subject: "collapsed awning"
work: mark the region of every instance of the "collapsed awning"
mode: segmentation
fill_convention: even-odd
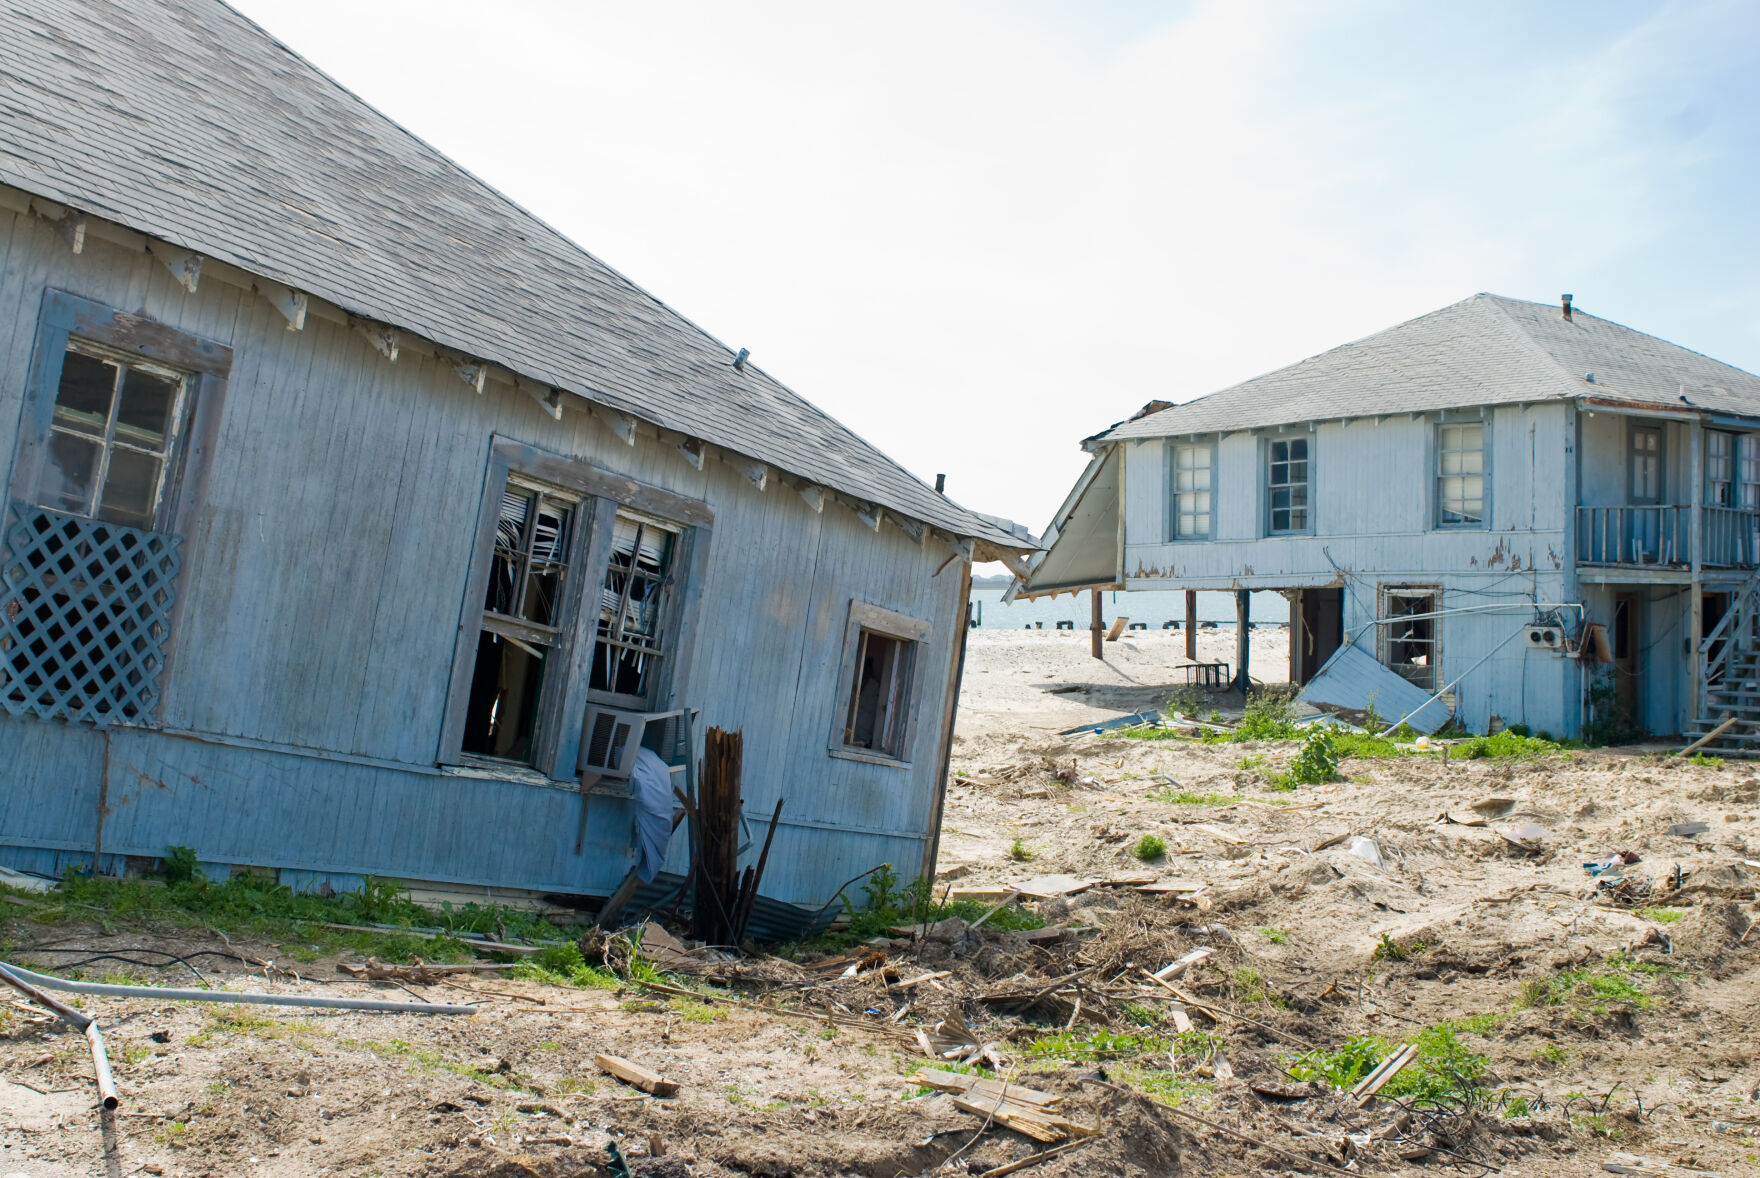
[[[1403,719],[1417,732],[1433,733],[1449,722],[1450,714],[1443,702],[1388,668],[1356,645],[1345,645],[1338,650],[1300,692],[1298,699],[1317,706],[1324,705],[1358,711],[1372,710],[1392,725]]]
[[[1118,589],[1119,550],[1118,543],[1120,449],[1114,445],[1092,459],[1040,540],[1045,551],[1030,562],[1030,574],[1010,587],[1006,601],[1021,595],[1030,598],[1049,593],[1091,588]]]

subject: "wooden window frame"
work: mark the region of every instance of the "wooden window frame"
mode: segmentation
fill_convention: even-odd
[[[46,458],[65,355],[74,340],[95,346],[94,351],[112,353],[126,362],[132,356],[185,376],[181,417],[166,465],[156,527],[148,530],[184,537],[191,533],[214,451],[233,355],[231,347],[62,291],[51,289],[44,294],[8,489],[10,502],[23,502],[33,495]]]
[[[1704,506],[1737,509],[1740,505],[1740,461],[1741,435],[1733,431],[1707,428],[1704,432],[1705,448],[1702,473],[1704,484],[1702,492]],[[1718,479],[1714,474],[1713,439],[1721,439],[1728,449],[1721,457],[1724,478]],[[1713,498],[1713,487],[1719,484],[1727,489],[1728,501],[1720,503]]]
[[[833,757],[895,768],[909,768],[928,668],[927,643],[933,629],[931,622],[852,598],[845,632],[837,691],[832,712],[827,752]],[[915,644],[905,703],[904,730],[898,743],[903,755],[893,756],[844,744],[864,631]]]
[[[678,523],[681,541],[673,562],[679,590],[672,595],[667,623],[675,639],[672,654],[664,660],[652,689],[651,710],[665,710],[686,691],[696,634],[696,622],[715,518],[707,503],[606,471],[589,463],[496,435],[491,439],[455,641],[446,709],[436,764],[519,775],[524,764],[467,755],[461,749],[502,492],[511,476],[580,496],[568,552],[569,579],[565,583],[554,652],[556,666],[546,675],[534,728],[531,772],[554,782],[575,783],[581,719],[590,700],[588,690],[598,612],[581,606],[589,586],[596,601],[609,562],[614,522],[619,506]]]
[[[1315,463],[1317,449],[1315,432],[1310,429],[1267,436],[1261,440],[1262,459],[1260,483],[1264,500],[1263,525],[1265,537],[1297,537],[1315,534],[1317,510]],[[1305,457],[1306,477],[1302,483],[1271,483],[1272,469],[1276,464],[1273,454],[1274,446],[1280,443],[1288,444],[1303,441],[1307,448]],[[1299,528],[1278,528],[1274,526],[1277,509],[1273,503],[1277,489],[1299,486],[1305,487],[1307,501],[1300,510],[1304,513],[1304,525]],[[1283,509],[1293,512],[1295,507]]]
[[[1434,423],[1432,437],[1432,457],[1430,463],[1434,504],[1432,514],[1432,528],[1441,531],[1484,531],[1490,528],[1492,488],[1491,422],[1480,418],[1457,418],[1443,417]],[[1481,481],[1480,506],[1480,519],[1476,522],[1444,520],[1445,502],[1442,490],[1443,479],[1450,477],[1469,477],[1445,475],[1441,469],[1444,431],[1459,428],[1479,428],[1481,432],[1479,452],[1481,456],[1479,477]]]
[[[178,434],[167,459],[154,533],[174,538],[182,548],[173,582],[174,599],[168,616],[155,702],[151,710],[129,723],[150,725],[159,721],[175,670],[177,646],[192,561],[187,543],[195,531],[208,478],[214,462],[234,352],[228,345],[52,287],[43,293],[4,503],[0,501],[0,529],[10,527],[16,517],[14,506],[33,497],[48,450],[55,406],[69,344],[76,339],[123,358],[134,357],[183,374],[186,380]]]
[[[1214,439],[1202,442],[1170,440],[1167,453],[1168,519],[1167,540],[1174,543],[1207,542],[1215,539],[1216,533],[1218,498],[1218,446]],[[1182,450],[1202,450],[1207,452],[1209,459],[1209,506],[1206,516],[1207,524],[1203,533],[1181,533],[1180,521],[1182,514],[1179,505],[1181,493],[1178,482],[1180,470],[1179,459]]]
[[[1423,595],[1431,598],[1430,614],[1439,615],[1443,608],[1443,590],[1440,585],[1424,584],[1389,583],[1377,586],[1377,660],[1385,667],[1427,693],[1433,693],[1445,683],[1441,676],[1441,616],[1431,617],[1429,645],[1431,658],[1428,668],[1431,683],[1427,686],[1400,672],[1391,660],[1394,639],[1392,633],[1390,604],[1393,599]]]
[[[678,619],[681,571],[690,529],[685,525],[662,517],[657,513],[634,510],[620,504],[610,526],[615,527],[616,514],[632,515],[640,525],[660,527],[674,534],[674,547],[671,567],[667,575],[671,588],[657,632],[664,640],[674,634]],[[655,710],[655,701],[660,695],[660,685],[664,683],[668,665],[675,653],[663,642],[661,650],[651,655],[659,661],[658,674],[651,679],[647,693],[641,696],[591,688],[590,683],[591,656],[589,659],[589,684],[587,692],[590,702],[627,710],[642,711]],[[609,571],[610,549],[608,546],[605,566],[595,587],[602,591],[605,578]],[[601,640],[597,632],[598,611],[594,611],[592,641],[596,646]],[[631,648],[633,644],[614,642],[610,644]]]
[[[1635,506],[1662,505],[1667,499],[1667,430],[1665,424],[1629,421],[1627,435],[1626,462],[1627,504]],[[1658,439],[1655,451],[1656,465],[1656,494],[1652,497],[1640,497],[1637,493],[1635,462],[1641,452],[1635,442],[1640,434],[1653,435]]]

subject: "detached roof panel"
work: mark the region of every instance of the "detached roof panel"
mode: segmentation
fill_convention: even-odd
[[[935,492],[839,423],[754,367],[734,370],[730,350],[648,293],[380,114],[218,0],[0,0],[0,180],[313,294],[336,305],[681,433],[692,435],[947,531],[1018,549],[1019,543]]]
[[[1760,418],[1760,377],[1668,342],[1577,310],[1567,321],[1558,306],[1480,294],[1453,305],[1215,393],[1118,425],[1095,440],[1105,441],[1258,428],[1319,420],[1573,398],[1607,398],[1682,410],[1694,408]]]

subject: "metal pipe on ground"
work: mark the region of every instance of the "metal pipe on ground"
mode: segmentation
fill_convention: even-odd
[[[58,1000],[13,974],[6,966],[0,964],[0,979],[46,1009],[50,1010],[84,1034],[93,1058],[96,1082],[104,1108],[113,1110],[119,1106],[119,1097],[110,1067],[104,1042],[95,1020],[73,1007]]]
[[[470,1015],[478,1012],[477,1006],[463,1005],[400,1002],[370,999],[329,998],[317,996],[238,993],[221,990],[197,990],[73,981],[37,973],[0,961],[0,976],[16,986],[21,982],[51,989],[85,994],[158,1000],[192,1001],[404,1013],[451,1015]],[[53,1003],[57,1013],[71,1011],[83,1020],[87,1018],[61,1003]]]

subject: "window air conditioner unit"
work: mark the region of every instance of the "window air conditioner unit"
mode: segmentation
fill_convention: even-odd
[[[1547,625],[1532,625],[1526,629],[1526,643],[1530,648],[1549,649],[1561,649],[1564,645],[1564,637],[1561,627]]]
[[[683,748],[684,728],[682,711],[647,713],[590,704],[585,710],[576,771],[592,773],[603,779],[627,780],[632,773],[638,750],[645,743],[670,764],[689,752]]]

